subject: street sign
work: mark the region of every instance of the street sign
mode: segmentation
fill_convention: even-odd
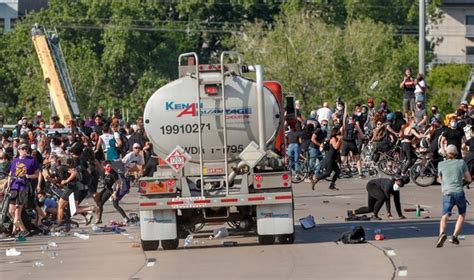
[[[178,172],[191,158],[191,156],[184,151],[184,149],[179,146],[177,146],[167,157],[165,160],[166,162],[174,171]]]

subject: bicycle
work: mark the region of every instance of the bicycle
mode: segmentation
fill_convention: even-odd
[[[434,184],[438,175],[438,171],[431,157],[428,152],[424,151],[420,153],[420,158],[412,167],[410,171],[410,177],[413,182],[417,185],[421,187],[426,187]]]
[[[300,167],[298,171],[294,172],[291,177],[291,182],[296,184],[302,182],[312,174],[312,172],[310,168],[310,162],[309,151],[302,151],[299,156],[300,163]]]

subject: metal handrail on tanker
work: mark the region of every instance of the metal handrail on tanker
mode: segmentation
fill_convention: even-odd
[[[239,65],[241,61],[241,59],[240,55],[236,52],[227,51],[223,51],[221,54],[220,58],[221,74],[222,94],[223,110],[222,115],[223,113],[223,133],[224,155],[224,160],[225,164],[224,165],[225,177],[226,195],[230,195],[229,194],[228,161],[227,142],[227,136],[226,113],[226,106],[225,83],[225,70],[224,59],[226,55],[237,55],[239,59]]]
[[[200,106],[201,102],[200,97],[200,87],[199,66],[199,62],[198,55],[194,52],[190,52],[186,53],[180,54],[178,60],[179,66],[181,66],[181,61],[183,57],[193,56],[194,57],[194,61],[196,68],[197,93],[197,100],[196,107],[197,105],[198,127],[198,135],[199,155],[200,174],[201,184],[201,197],[204,197],[204,186],[203,166],[202,143],[202,138],[201,115],[201,110]]]

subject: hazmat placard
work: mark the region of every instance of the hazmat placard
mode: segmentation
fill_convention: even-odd
[[[166,157],[165,161],[174,171],[178,172],[191,158],[191,156],[185,152],[185,151],[182,147],[178,146]]]

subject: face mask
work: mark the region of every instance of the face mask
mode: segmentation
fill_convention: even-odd
[[[435,110],[431,110],[432,113],[435,114],[438,112]]]
[[[110,173],[112,172],[112,168],[110,166],[106,166],[108,167],[105,167],[105,172]]]
[[[399,191],[400,190],[400,186],[396,183],[394,183],[393,186],[393,190],[395,191]]]
[[[361,116],[362,113],[360,112],[356,112],[355,115],[357,116]]]
[[[343,110],[343,106],[338,105],[336,108],[338,109],[336,110]]]
[[[450,127],[453,128],[457,128],[457,122],[453,121],[450,122]]]
[[[40,203],[44,203],[45,199],[43,196],[42,198],[38,198],[38,202]]]

